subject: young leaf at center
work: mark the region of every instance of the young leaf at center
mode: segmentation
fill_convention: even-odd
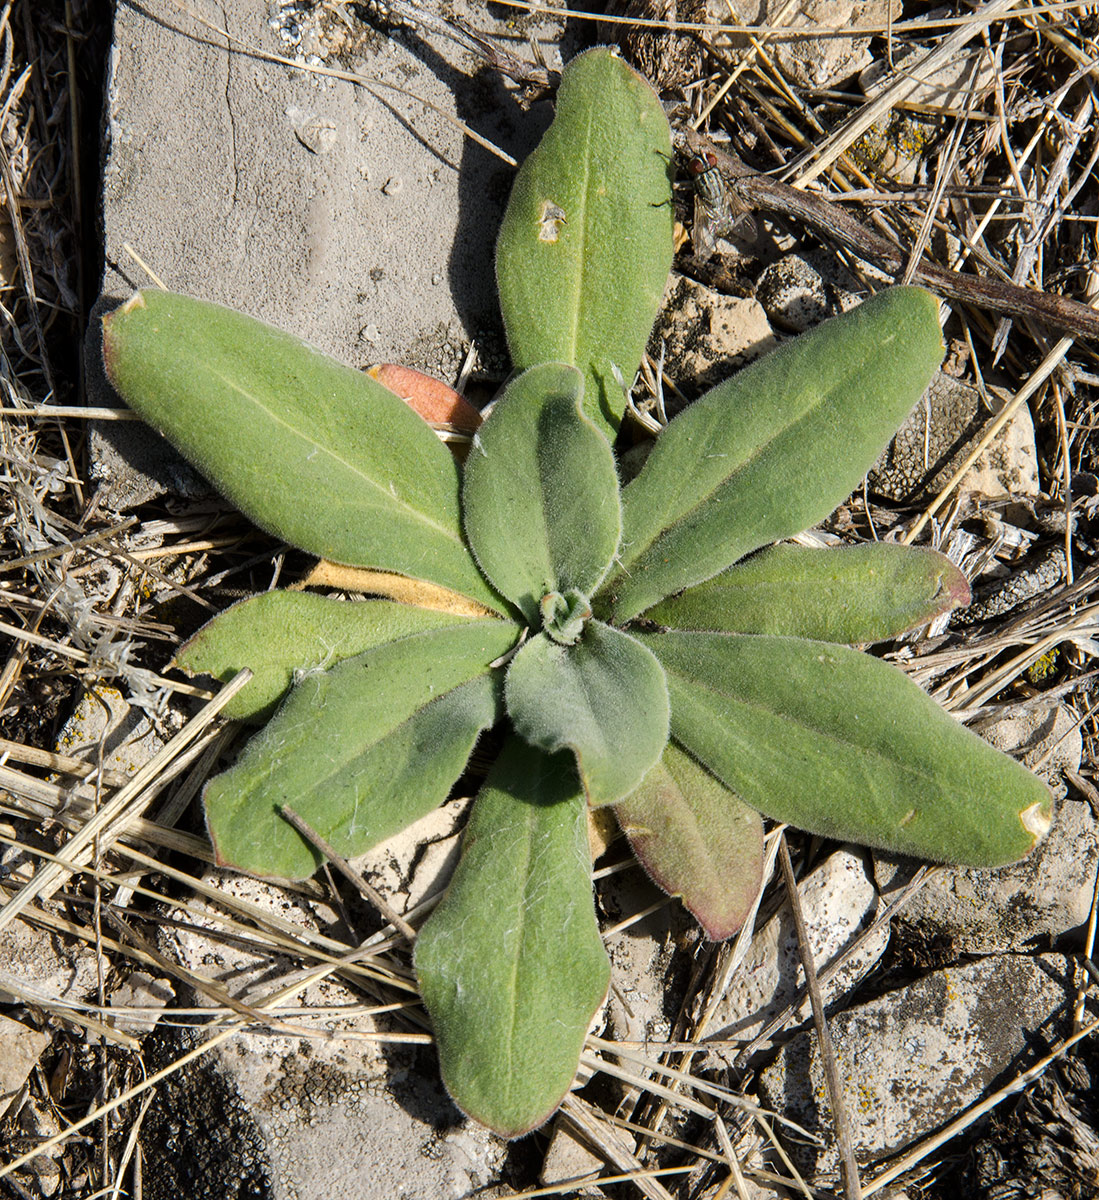
[[[464,523],[468,540],[484,573],[500,592],[520,608],[532,628],[541,627],[540,604],[545,595],[576,590],[588,597],[607,572],[619,542],[621,519],[617,476],[610,444],[582,411],[583,378],[577,369],[563,364],[545,363],[529,369],[509,384],[476,436],[466,463],[463,490]]]
[[[526,643],[512,661],[507,676],[505,692],[507,711],[517,731],[530,743],[551,752],[568,747],[575,752],[584,789],[592,807],[617,802],[638,786],[660,757],[668,738],[669,720],[668,694],[661,666],[650,650],[627,634],[596,621],[588,621],[578,643],[563,647],[541,633]]]
[[[444,1082],[459,1108],[505,1137],[518,1137],[548,1120],[573,1082],[588,1025],[607,992],[610,968],[594,916],[584,803],[570,755],[544,756],[513,737],[506,743],[476,801],[464,837],[461,860],[443,900],[421,930],[415,945],[415,964],[424,999],[433,1020]]]

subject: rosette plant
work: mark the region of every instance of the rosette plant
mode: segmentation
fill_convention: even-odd
[[[626,402],[617,382],[640,362],[673,254],[669,126],[650,85],[608,50],[583,54],[564,71],[554,123],[519,172],[500,237],[497,266],[502,307],[515,368],[460,465],[423,419],[372,378],[329,359],[294,338],[227,309],[159,291],[141,292],[104,320],[104,364],[119,394],[263,529],[329,562],[367,569],[376,598],[348,601],[300,591],[267,592],[220,614],[177,654],[182,669],[227,679],[246,666],[255,676],[226,712],[265,725],[204,791],[206,817],[219,862],[261,876],[298,880],[317,869],[317,854],[280,815],[288,804],[343,854],[361,853],[415,821],[448,797],[481,733],[496,725],[501,748],[474,802],[454,880],[416,938],[415,965],[436,1036],[443,1077],[458,1106],[500,1133],[515,1137],[547,1120],[572,1082],[587,1029],[608,988],[609,966],[593,913],[587,810],[610,806],[651,878],[684,901],[712,939],[737,930],[760,883],[764,816],[823,835],[937,860],[992,867],[1025,856],[1049,823],[1049,792],[1038,779],[954,721],[896,668],[849,646],[888,638],[968,600],[966,579],[938,553],[890,544],[821,551],[774,544],[822,519],[851,492],[928,384],[942,357],[937,301],[919,288],[890,289],[748,367],[685,409],[661,432],[639,474],[623,487],[612,445]]]

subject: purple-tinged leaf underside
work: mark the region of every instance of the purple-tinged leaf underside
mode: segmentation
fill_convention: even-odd
[[[711,940],[723,940],[739,932],[761,884],[763,861],[763,826],[759,813],[749,807],[693,759],[674,740],[669,742],[659,763],[650,770],[639,788],[614,807],[616,816],[645,872],[665,891],[680,898]]]

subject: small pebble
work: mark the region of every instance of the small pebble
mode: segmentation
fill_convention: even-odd
[[[403,182],[400,176],[393,176],[388,179],[381,189],[383,193],[388,196],[394,196],[399,194],[403,187]]]

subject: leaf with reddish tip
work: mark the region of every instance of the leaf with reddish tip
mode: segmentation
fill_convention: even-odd
[[[573,1082],[588,1026],[607,991],[610,968],[594,916],[584,803],[570,755],[545,756],[513,736],[505,745],[475,803],[464,837],[461,860],[444,898],[420,931],[415,948],[415,964],[424,1000],[433,1021],[444,1083],[460,1108],[504,1137],[518,1137],[547,1121]]]
[[[455,389],[430,375],[398,364],[383,363],[372,367],[366,373],[398,396],[425,420],[433,425],[450,427],[472,435],[482,422],[481,412]]]
[[[1001,866],[1025,856],[1049,828],[1051,793],[1040,779],[959,724],[894,666],[844,646],[804,639],[754,635],[670,632],[638,636],[658,657],[665,670],[672,702],[672,735],[745,802],[767,816],[823,836],[929,859],[981,867]]]
[[[784,545],[769,547],[713,578],[665,600],[646,612],[645,617],[674,629],[797,636],[839,643],[868,643],[892,637],[970,602],[969,586],[963,573],[947,557],[929,549],[879,543],[823,550]]]
[[[646,776],[640,787],[615,806],[615,814],[635,853],[650,877],[665,891],[680,898],[711,940],[724,940],[739,931],[761,885],[763,861],[763,824],[758,812],[742,803],[734,794],[679,747],[675,741],[669,742],[660,761]]]

